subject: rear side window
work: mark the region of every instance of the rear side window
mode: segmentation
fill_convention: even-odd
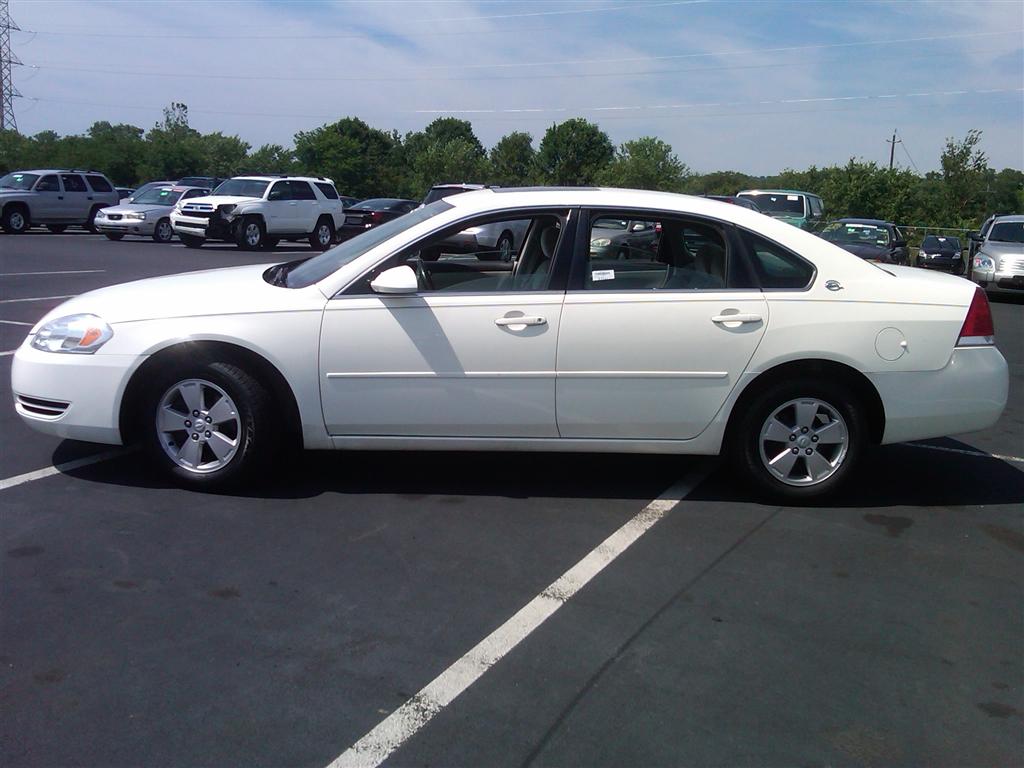
[[[113,191],[112,187],[104,177],[97,175],[87,175],[85,178],[94,192],[100,192],[104,193]]]
[[[316,200],[315,194],[307,182],[303,181],[290,181],[286,183],[290,186],[292,195],[291,199],[298,200]]]
[[[803,259],[787,249],[760,236],[747,231],[742,231],[742,237],[747,248],[752,267],[763,289],[770,290],[802,290],[809,285],[814,275],[814,267]]]
[[[46,175],[38,183],[35,189],[38,191],[59,192],[60,188],[58,178],[56,175]]]
[[[316,182],[316,186],[324,196],[325,198],[333,200],[339,199],[339,196],[335,188],[332,184],[324,182]]]
[[[66,192],[88,192],[87,188],[81,176],[74,174],[62,174],[61,177]]]

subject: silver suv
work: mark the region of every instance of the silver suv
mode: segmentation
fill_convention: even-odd
[[[980,247],[972,260],[972,269],[971,278],[984,289],[991,293],[1005,292],[1020,295],[1024,292],[1024,215],[1009,215],[995,217],[981,241]]]
[[[96,171],[48,169],[12,172],[0,178],[0,224],[7,234],[20,234],[37,225],[45,225],[51,232],[60,233],[69,225],[80,225],[95,233],[94,220],[99,209],[119,203],[118,193],[105,175]]]

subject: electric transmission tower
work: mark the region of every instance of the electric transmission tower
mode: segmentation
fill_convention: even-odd
[[[21,64],[20,60],[16,57],[11,49],[10,31],[20,29],[10,18],[8,0],[0,0],[0,130],[18,130],[13,109],[13,99],[21,95],[13,85],[12,76],[12,66]]]

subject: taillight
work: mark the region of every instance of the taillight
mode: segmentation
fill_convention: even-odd
[[[375,211],[370,213],[370,219],[371,223],[376,224],[383,222],[383,213],[379,211]]]
[[[957,346],[971,346],[992,345],[994,341],[994,325],[988,300],[984,291],[979,286],[976,290],[963,325],[957,342]]]

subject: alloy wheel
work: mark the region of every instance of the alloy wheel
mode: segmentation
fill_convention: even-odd
[[[171,386],[160,399],[156,413],[156,432],[165,453],[178,466],[193,473],[204,474],[222,469],[233,459],[239,447],[242,429],[241,419],[236,405],[223,389],[210,381],[199,379],[186,379]]]
[[[813,486],[825,481],[837,472],[849,449],[850,435],[848,427],[837,409],[826,402],[815,398],[801,398],[786,402],[771,413],[762,426],[759,437],[759,453],[764,466],[774,478],[789,486]]]

